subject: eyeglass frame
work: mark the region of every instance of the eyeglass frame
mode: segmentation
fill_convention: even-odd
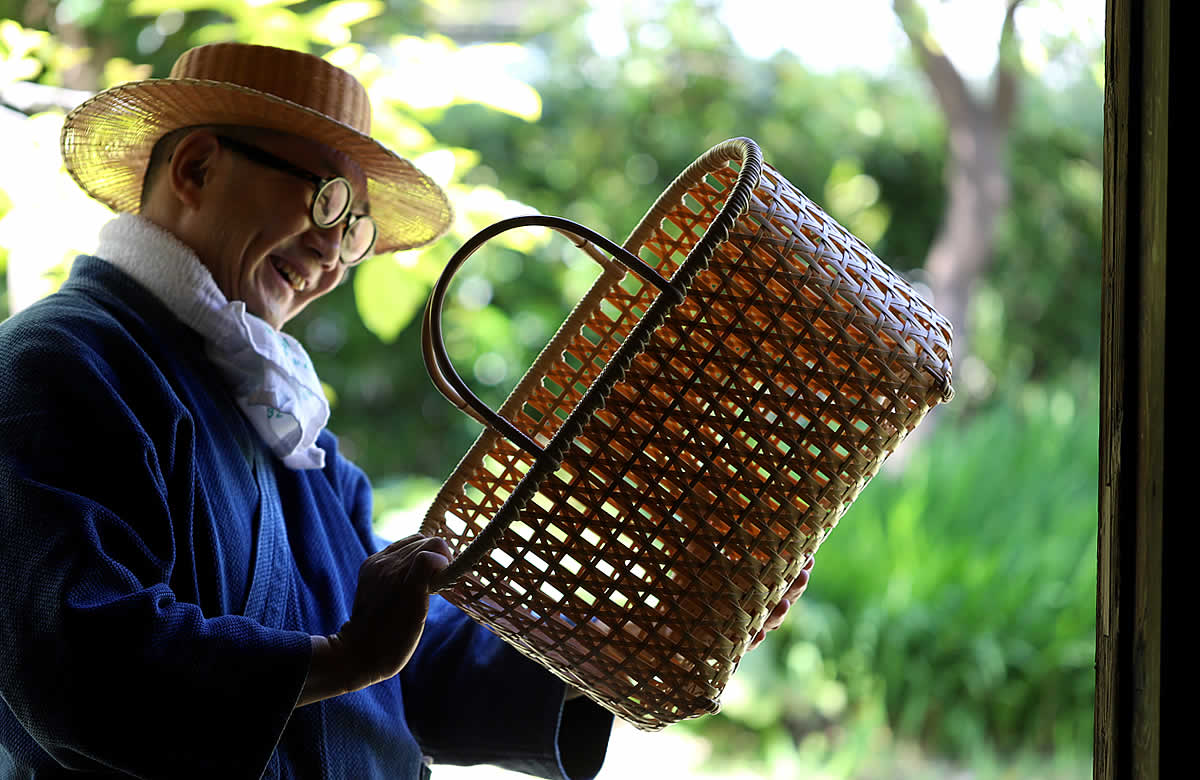
[[[353,187],[348,179],[342,176],[324,177],[295,165],[258,147],[224,135],[216,135],[218,143],[251,161],[308,181],[314,185],[314,195],[308,211],[313,224],[322,229],[332,228],[345,219],[346,226],[343,232],[343,242],[353,227],[361,220],[367,220],[375,230],[371,242],[359,257],[349,261],[345,259],[342,253],[344,243],[339,246],[339,262],[343,265],[349,267],[355,266],[370,256],[378,236],[378,226],[373,218],[368,214],[352,214]],[[321,224],[317,219],[317,207],[318,199],[325,187],[340,180],[345,183],[349,196],[344,210],[334,219],[326,224]]]

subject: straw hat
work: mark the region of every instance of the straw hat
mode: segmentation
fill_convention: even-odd
[[[445,192],[420,170],[370,137],[371,108],[366,90],[353,76],[318,57],[297,51],[237,43],[218,43],[193,48],[178,59],[168,78],[132,82],[103,91],[76,108],[67,116],[60,139],[67,171],[88,194],[118,212],[138,212],[144,173],[154,144],[167,133],[183,127],[210,124],[244,125],[283,131],[314,140],[349,155],[367,176],[371,212],[379,228],[376,252],[414,248],[431,242],[448,230],[453,214]]]

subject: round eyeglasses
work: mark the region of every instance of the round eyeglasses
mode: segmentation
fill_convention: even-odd
[[[334,227],[343,220],[347,221],[342,236],[339,252],[339,261],[346,266],[356,265],[368,257],[376,241],[378,233],[374,219],[368,214],[355,215],[350,214],[353,192],[350,182],[343,176],[324,178],[294,165],[257,147],[226,136],[217,136],[218,143],[251,161],[309,181],[314,185],[314,194],[310,209],[310,218],[318,228],[326,229]]]

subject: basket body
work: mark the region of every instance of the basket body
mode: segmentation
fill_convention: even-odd
[[[672,306],[635,355],[618,352],[660,293],[615,267],[606,269],[499,411],[542,445],[550,442],[608,364],[624,359],[623,375],[560,449],[561,461],[548,465],[487,429],[445,483],[425,519],[422,532],[443,536],[459,552],[504,510],[509,522],[474,568],[443,591],[444,596],[519,650],[633,725],[648,731],[716,710],[722,690],[749,644],[804,563],[901,440],[950,390],[950,326],[908,284],[769,166],[764,166],[747,208],[689,285],[683,302]],[[716,163],[673,185],[626,242],[625,247],[669,278],[685,261],[733,187],[738,169]]]

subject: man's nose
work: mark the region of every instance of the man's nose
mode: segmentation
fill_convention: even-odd
[[[339,263],[341,243],[346,222],[343,221],[327,228],[318,227],[310,222],[311,227],[307,235],[307,242],[316,257],[324,268],[331,269]]]

